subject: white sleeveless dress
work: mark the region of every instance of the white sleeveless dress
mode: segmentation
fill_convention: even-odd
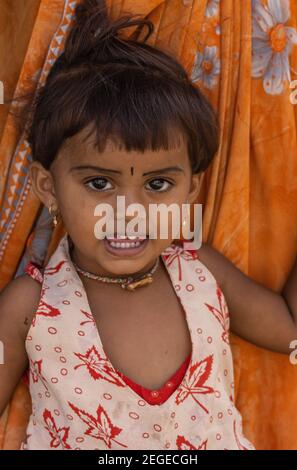
[[[165,402],[153,406],[145,401],[123,380],[105,354],[98,329],[90,308],[84,286],[73,265],[69,252],[69,242],[67,232],[62,238],[44,270],[40,301],[26,339],[26,348],[30,362],[29,383],[32,400],[32,412],[27,429],[27,435],[20,450],[110,450],[221,450],[255,450],[254,446],[243,436],[241,415],[234,405],[234,384],[232,355],[229,343],[229,314],[222,291],[211,273],[199,259],[196,251],[187,242],[187,248],[173,244],[166,248],[161,255],[176,293],[184,310],[191,336],[192,348],[191,360],[181,383]]]

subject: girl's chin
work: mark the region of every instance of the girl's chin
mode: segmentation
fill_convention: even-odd
[[[114,239],[110,239],[104,238],[103,243],[104,249],[111,255],[122,258],[125,257],[131,257],[136,256],[144,252],[150,242],[149,238],[131,240],[127,239],[123,240]]]

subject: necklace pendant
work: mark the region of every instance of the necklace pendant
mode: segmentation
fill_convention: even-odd
[[[132,291],[133,291],[138,287],[144,286],[152,283],[153,281],[153,280],[152,276],[149,276],[145,278],[137,281],[131,282],[127,284],[122,284],[122,287],[127,290]]]

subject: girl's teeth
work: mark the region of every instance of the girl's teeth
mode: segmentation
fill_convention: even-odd
[[[136,238],[140,238],[138,236],[134,235],[127,235],[129,236],[124,235],[120,235],[114,238],[118,238],[124,240],[128,240],[126,239],[133,240],[131,241],[138,239]]]
[[[140,246],[142,244],[139,242],[115,242],[111,241],[109,242],[112,247],[119,248],[132,248]]]

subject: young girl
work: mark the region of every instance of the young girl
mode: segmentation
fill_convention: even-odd
[[[0,368],[0,413],[4,410],[16,385],[28,366],[32,409],[26,440],[20,449],[115,449],[168,449],[172,450],[255,449],[243,434],[241,416],[234,404],[234,386],[232,356],[229,341],[229,311],[232,331],[257,345],[288,354],[291,342],[297,338],[296,269],[292,272],[282,296],[262,287],[248,278],[211,247],[204,245],[198,250],[171,238],[150,238],[147,232],[135,240],[116,231],[113,237],[99,240],[94,236],[94,207],[103,203],[115,208],[118,195],[125,196],[126,203],[178,205],[198,200],[200,174],[211,162],[218,147],[218,127],[214,111],[178,62],[167,54],[145,43],[154,26],[147,20],[127,16],[113,22],[109,20],[104,1],[88,0],[77,7],[75,21],[66,42],[64,52],[54,65],[34,104],[34,113],[28,136],[34,160],[31,166],[31,176],[34,192],[51,212],[55,224],[61,218],[66,231],[45,267],[27,264],[26,274],[15,279],[2,291],[0,298],[0,338],[4,345],[5,363]],[[129,38],[124,39],[120,31],[131,26],[137,27]]]

